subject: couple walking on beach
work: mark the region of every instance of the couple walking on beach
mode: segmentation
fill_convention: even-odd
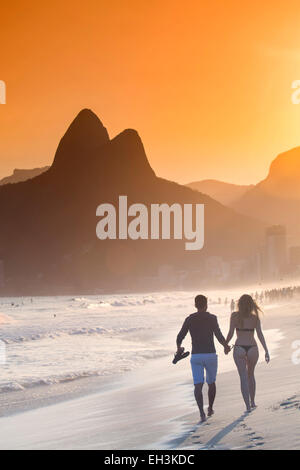
[[[234,347],[233,357],[240,377],[241,389],[247,412],[251,411],[255,406],[255,397],[256,385],[254,373],[259,356],[258,348],[254,336],[255,331],[265,351],[265,359],[268,363],[270,359],[260,322],[259,315],[260,310],[256,303],[251,296],[245,294],[238,300],[238,310],[231,314],[229,331],[225,340],[218,324],[217,317],[207,311],[208,304],[206,296],[200,295],[196,296],[195,301],[196,312],[186,318],[177,337],[177,350],[174,360],[176,362],[187,355],[181,345],[186,335],[190,332],[192,343],[191,365],[193,374],[195,399],[199,408],[201,421],[206,421],[206,415],[204,411],[202,390],[205,380],[205,374],[208,387],[208,398],[209,404],[207,413],[209,417],[214,413],[213,406],[216,394],[216,381],[218,361],[214,343],[214,335],[224,348],[226,356],[232,349],[228,344],[236,331],[237,337]]]

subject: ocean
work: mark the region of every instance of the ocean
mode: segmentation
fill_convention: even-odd
[[[0,379],[0,393],[12,390],[20,390],[40,385],[49,385],[91,376],[118,376],[142,366],[153,359],[166,357],[170,363],[174,352],[176,335],[185,317],[194,311],[193,302],[194,292],[164,292],[147,294],[88,296],[68,297],[0,298],[0,339],[2,343],[2,361]],[[230,312],[229,302],[224,306],[224,294],[212,292],[210,296],[210,311],[217,314],[225,336],[227,334]],[[230,300],[237,292],[227,292],[226,296]],[[185,346],[189,350],[190,339],[185,340]],[[218,299],[221,295],[221,305]]]

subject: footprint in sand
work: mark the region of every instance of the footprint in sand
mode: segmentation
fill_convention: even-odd
[[[264,444],[264,441],[262,437],[260,436],[254,436],[250,438],[250,441],[256,446],[260,446]]]
[[[293,408],[300,409],[300,402],[297,398],[297,396],[293,396],[289,398],[282,402],[281,402],[279,406],[284,409],[288,409]]]
[[[299,396],[294,395],[286,399],[280,403],[276,404],[271,407],[270,408],[271,411],[277,411],[281,409],[286,410],[290,409],[295,408],[300,410],[300,403]]]
[[[264,438],[258,435],[255,434],[257,433],[250,428],[251,427],[246,426],[245,425],[244,430],[247,431],[245,434],[247,440],[250,441],[250,442],[246,448],[246,449],[255,447],[259,446],[264,445]]]

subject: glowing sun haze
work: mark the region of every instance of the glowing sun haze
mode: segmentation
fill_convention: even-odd
[[[291,103],[291,83],[300,77],[300,5],[298,1],[199,1],[153,0],[149,2],[139,0],[79,1],[53,1],[49,2],[25,1],[2,3],[0,32],[1,50],[0,79],[5,81],[7,88],[7,104],[0,106],[0,177],[6,176],[15,168],[30,168],[51,164],[59,140],[71,121],[82,108],[91,108],[100,118],[112,137],[126,128],[135,128],[142,138],[150,163],[157,175],[184,183],[209,177],[237,183],[254,183],[266,176],[270,162],[279,153],[300,144],[300,107]]]

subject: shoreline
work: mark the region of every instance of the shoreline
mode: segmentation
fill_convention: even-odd
[[[199,449],[300,448],[297,438],[300,434],[300,426],[297,422],[300,410],[300,377],[298,367],[291,362],[291,345],[300,327],[297,301],[289,305],[278,305],[267,312],[263,320],[265,332],[279,329],[282,334],[270,364],[259,363],[256,371],[258,408],[249,415],[244,416],[244,404],[241,396],[237,371],[232,368],[219,373],[217,381],[217,396],[215,404],[215,415],[202,425],[198,426],[198,410],[195,403],[189,363],[184,361],[175,366],[171,366],[169,356],[151,360],[146,365],[118,376],[82,378],[68,383],[37,387],[21,391],[0,394],[1,425],[0,430],[0,449],[105,449],[109,450],[150,449],[164,450],[171,449]],[[7,408],[2,407],[9,394],[10,404]],[[221,369],[225,364],[225,356],[221,356]],[[280,429],[287,429],[285,436],[281,436]],[[274,423],[274,417],[280,421],[278,427]],[[295,436],[294,440],[288,439],[290,435]],[[204,395],[207,402],[205,385]]]
[[[42,408],[60,403],[65,402],[97,393],[105,392],[116,388],[121,379],[120,375],[112,375],[107,377],[99,376],[82,377],[72,380],[49,385],[39,385],[21,390],[16,390],[4,392],[0,394],[0,417],[9,417],[21,413]]]
[[[4,292],[3,289],[0,295],[0,303],[2,299],[46,297],[75,297],[88,296],[141,295],[159,294],[163,292],[177,293],[180,292],[194,292],[200,290],[210,292],[217,291],[225,291],[246,289],[249,290],[253,289],[258,290],[262,290],[292,286],[300,284],[300,276],[293,276],[277,281],[271,279],[263,281],[255,280],[240,280],[237,282],[230,282],[227,284],[220,280],[220,285],[216,285],[215,280],[210,284],[202,285],[198,283],[194,286],[189,287],[189,286],[180,285],[176,287],[172,286],[157,287],[148,289],[142,288],[139,290],[132,290],[131,288],[118,290],[108,289],[95,289],[91,291],[83,291],[79,293],[71,290],[47,292],[35,293],[23,292],[25,293],[14,293],[11,291]]]

